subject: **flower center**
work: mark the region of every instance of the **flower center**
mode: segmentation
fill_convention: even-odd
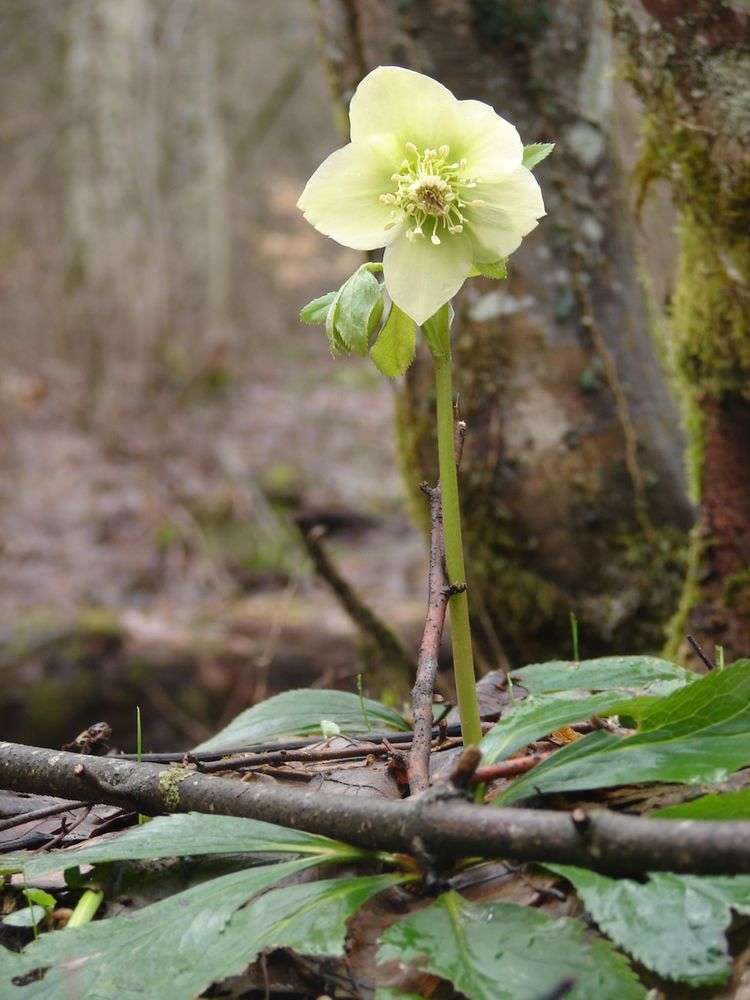
[[[406,143],[409,155],[391,179],[396,185],[395,191],[380,195],[380,202],[394,206],[392,213],[394,220],[384,228],[390,229],[408,217],[414,223],[406,232],[407,238],[412,242],[425,237],[427,231],[433,244],[439,245],[441,241],[438,230],[452,234],[462,233],[465,219],[461,209],[483,205],[480,200],[471,200],[466,192],[476,187],[477,179],[466,175],[467,159],[451,163],[449,146],[443,145],[438,150],[425,149],[421,154],[413,143]]]

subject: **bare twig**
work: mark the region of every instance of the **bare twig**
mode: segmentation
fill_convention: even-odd
[[[364,636],[372,641],[393,681],[402,682],[413,675],[415,665],[413,657],[399,637],[361,598],[340,573],[330,558],[322,542],[323,530],[317,525],[312,525],[303,517],[297,517],[295,521],[306,549],[317,573],[330,588],[343,608]]]
[[[245,755],[238,757],[205,763],[195,761],[197,770],[202,773],[213,773],[232,770],[240,770],[265,765],[295,762],[308,763],[322,763],[388,755],[392,750],[389,739],[378,743],[364,742],[351,746],[337,749],[305,750],[281,750]],[[460,737],[441,743],[441,748],[447,749],[460,743]]]
[[[685,636],[688,643],[689,643],[697,655],[707,668],[710,671],[714,670],[716,666],[705,653],[702,648],[693,635],[689,634]]]
[[[471,783],[482,783],[518,775],[527,772],[557,751],[550,751],[543,753],[537,753],[522,757],[513,758],[476,768],[471,778]]]
[[[15,827],[42,820],[46,818],[70,811],[73,811],[87,807],[87,803],[79,801],[66,801],[56,803],[52,805],[26,812],[20,814],[0,821],[0,831],[4,831]]]
[[[429,788],[429,763],[433,716],[434,690],[438,667],[438,659],[448,602],[452,593],[446,575],[441,492],[439,483],[434,488],[423,482],[419,487],[428,498],[430,511],[430,549],[428,583],[428,606],[422,641],[418,655],[416,679],[412,691],[412,708],[414,736],[407,766],[411,794],[416,796]],[[457,469],[460,464],[466,432],[466,423],[459,419],[455,411],[455,452]]]

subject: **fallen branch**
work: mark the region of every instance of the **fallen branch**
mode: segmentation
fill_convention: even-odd
[[[750,873],[750,821],[721,822],[647,819],[602,810],[587,812],[579,808],[572,813],[472,805],[459,799],[435,799],[432,792],[418,798],[396,801],[315,794],[266,784],[205,776],[191,770],[67,753],[3,742],[0,746],[0,788],[117,805],[150,815],[188,811],[249,817],[323,835],[369,849],[424,855],[428,852],[446,862],[467,856],[574,864],[616,874],[633,874],[657,870],[711,874]]]

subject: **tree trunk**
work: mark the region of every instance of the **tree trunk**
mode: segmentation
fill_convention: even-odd
[[[570,655],[569,611],[581,621],[582,654],[659,649],[681,585],[687,532],[692,518],[682,474],[683,444],[676,415],[653,348],[649,304],[641,285],[623,173],[613,139],[609,28],[599,7],[583,1],[534,4],[520,0],[431,0],[418,4],[361,0],[320,0],[318,7],[335,93],[344,103],[363,74],[379,63],[404,64],[439,78],[460,97],[484,99],[517,125],[524,141],[553,140],[559,145],[538,172],[549,214],[511,259],[510,276],[502,285],[478,278],[457,297],[454,337],[460,410],[470,426],[461,472],[471,605],[486,662],[501,663]],[[432,372],[423,357],[409,372],[398,406],[404,473],[417,503],[417,482],[436,477],[430,408]]]
[[[613,3],[614,25],[627,48],[629,77],[646,111],[647,139],[640,170],[644,184],[659,176],[669,181],[680,216],[680,267],[667,343],[692,437],[690,452],[692,488],[701,508],[692,543],[691,573],[670,644],[676,649],[685,632],[693,632],[711,656],[715,645],[723,645],[727,661],[750,652],[750,292],[750,130],[747,113],[747,97],[750,86],[750,14],[733,9],[739,4],[650,0]]]

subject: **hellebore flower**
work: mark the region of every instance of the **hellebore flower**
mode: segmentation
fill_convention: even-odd
[[[440,83],[419,73],[396,67],[378,67],[362,80],[350,104],[351,142],[328,157],[310,178],[298,203],[307,220],[322,233],[355,250],[373,250],[384,246],[384,281],[392,301],[421,325],[457,292],[476,264],[495,263],[512,253],[545,213],[540,187],[529,170],[522,165],[523,145],[515,127],[497,115],[489,105],[473,100],[460,101]]]

